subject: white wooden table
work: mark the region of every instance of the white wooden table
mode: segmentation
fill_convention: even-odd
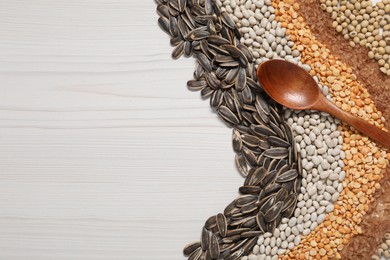
[[[191,92],[186,88],[186,81],[192,78],[194,63],[192,59],[171,60],[169,38],[158,27],[154,1],[139,0],[0,0],[0,260],[127,259],[168,260],[183,259],[182,248],[188,242],[199,239],[201,227],[208,217],[221,211],[237,194],[237,190],[243,181],[234,164],[234,154],[231,147],[231,131],[221,122],[210,108],[208,101],[202,101],[199,94]]]

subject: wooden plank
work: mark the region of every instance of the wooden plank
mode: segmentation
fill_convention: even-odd
[[[186,81],[192,77],[195,62],[190,59],[171,61],[169,39],[157,26],[157,18],[154,2],[127,0],[67,0],[49,1],[5,0],[0,3],[0,259],[14,260],[25,259],[34,260],[95,259],[182,259],[182,247],[190,241],[199,239],[201,227],[208,217],[221,211],[237,194],[237,190],[243,180],[234,167],[234,156],[231,146],[231,131],[219,120],[206,101],[202,101],[199,94],[188,91]]]

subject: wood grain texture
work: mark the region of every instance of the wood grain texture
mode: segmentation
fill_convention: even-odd
[[[234,165],[234,154],[231,147],[231,131],[219,120],[206,101],[202,101],[198,93],[191,93],[186,86],[186,81],[192,77],[194,61],[190,59],[171,60],[169,38],[158,28],[154,2],[129,0],[1,0],[0,6],[0,260],[130,259],[147,260],[184,259],[181,248],[188,242],[199,239],[201,227],[208,217],[221,211],[237,194],[237,189],[243,182]]]

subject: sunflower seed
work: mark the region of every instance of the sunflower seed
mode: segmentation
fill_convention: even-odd
[[[215,91],[211,96],[210,101],[210,105],[213,107],[220,107],[218,106],[222,105],[223,101],[223,91],[219,89]]]
[[[241,68],[238,71],[238,73],[235,81],[235,85],[237,89],[237,90],[242,91],[245,87],[247,83],[247,79],[245,69]]]
[[[197,55],[197,59],[199,63],[207,72],[211,72],[212,71],[212,67],[210,62],[207,57],[203,54],[202,53],[198,53]]]
[[[262,211],[258,211],[260,212],[256,215],[256,222],[261,231],[265,233],[267,229],[265,220],[264,219],[264,213]]]
[[[228,27],[232,29],[235,29],[236,28],[236,24],[234,22],[226,12],[222,12],[221,14],[222,22]]]
[[[187,0],[179,0],[177,1],[178,3],[178,11],[183,12],[184,12],[186,6]]]
[[[245,206],[240,209],[241,213],[245,214],[245,215],[253,212],[256,213],[259,209],[257,204],[256,203],[254,204],[250,204]],[[244,225],[241,227],[248,227],[250,226],[246,226]]]
[[[275,197],[275,201],[277,201],[275,202],[282,201],[284,202],[288,195],[288,191],[283,188],[282,188],[276,193]]]
[[[251,204],[257,200],[257,196],[249,195],[245,195],[241,196],[236,199],[235,198],[235,203],[237,207],[243,207],[247,205]]]
[[[171,16],[169,18],[169,26],[170,34],[173,36],[178,36],[179,32],[177,21],[177,19],[175,17]]]
[[[234,236],[225,237],[221,239],[222,244],[223,243],[230,244],[235,242],[239,240],[240,240],[241,236],[239,235],[232,235]]]
[[[219,46],[223,45],[227,45],[231,43],[228,40],[217,35],[210,35],[212,36],[208,37],[208,42],[211,44]]]
[[[205,39],[205,38],[209,37],[210,33],[207,30],[207,26],[203,26],[195,29],[191,31],[187,34],[186,39],[192,41]]]
[[[267,222],[271,222],[275,220],[277,218],[281,211],[283,207],[283,203],[281,200],[274,205],[266,212],[264,216],[264,220]]]
[[[282,159],[287,157],[288,155],[288,149],[284,148],[276,147],[278,148],[271,148],[267,150],[264,152],[264,156],[271,158],[278,159]]]
[[[207,227],[203,227],[201,238],[201,247],[203,250],[207,250],[208,246],[209,246],[210,238],[210,232],[205,228]]]
[[[213,89],[217,89],[219,88],[221,83],[219,79],[217,77],[214,72],[207,73],[206,71],[205,76],[205,78],[209,86]]]
[[[293,180],[298,177],[298,173],[296,169],[292,169],[283,173],[276,178],[276,182],[287,182]]]
[[[252,63],[253,61],[253,56],[251,52],[250,51],[247,46],[240,43],[240,44],[237,45],[237,46],[247,59],[248,62]]]
[[[243,102],[248,104],[252,104],[253,100],[254,100],[254,96],[252,92],[249,87],[245,86],[242,92]]]
[[[212,20],[209,20],[207,24],[208,31],[210,32],[210,35],[215,36],[217,35],[217,31],[214,23]]]
[[[243,154],[239,153],[240,154],[236,154],[235,158],[235,162],[238,169],[241,174],[245,177],[248,175],[248,172],[245,157]]]
[[[203,88],[201,91],[201,95],[204,99],[205,98],[211,95],[214,91],[213,89],[207,86],[208,87]]]
[[[278,183],[272,183],[268,185],[264,188],[264,196],[268,196],[270,194],[277,192],[281,187],[282,186]]]
[[[294,210],[295,208],[296,207],[292,205],[295,205],[297,202],[297,195],[292,193],[291,195],[290,193],[284,201],[284,205],[282,209],[282,211],[284,211],[289,208],[293,206]]]
[[[286,141],[276,136],[269,136],[268,139],[267,138],[269,144],[273,146],[280,147],[289,147],[290,145],[291,144]]]
[[[276,133],[274,131],[267,127],[263,125],[251,125],[251,130],[256,134],[261,137],[266,137],[274,135],[276,135]]]
[[[168,6],[170,15],[176,17],[180,15],[178,14],[180,14],[178,10],[173,7],[171,6],[173,5],[170,5]],[[175,7],[177,8],[177,3]]]
[[[256,186],[260,184],[264,178],[268,173],[268,171],[263,167],[258,167],[253,173],[249,181],[248,180],[248,185],[251,185]]]
[[[245,243],[242,247],[244,251],[243,250],[243,255],[249,255],[254,247],[257,243],[258,238],[256,237],[254,237],[248,240]]]
[[[226,121],[234,125],[235,125],[239,124],[239,120],[235,114],[228,108],[224,106],[220,106],[220,108],[218,110],[218,114]]]
[[[188,260],[199,260],[203,252],[201,248],[197,248],[195,251],[190,254]]]
[[[233,139],[232,137],[233,148],[236,153],[240,152],[242,148],[242,141],[240,133],[235,129],[233,129]]]
[[[216,226],[216,216],[212,216],[210,217],[209,217],[205,223],[205,227],[206,229],[210,230],[214,227]]]
[[[248,232],[244,232],[241,234],[241,238],[249,238],[257,236],[259,236],[265,232],[259,231],[246,231]]]
[[[247,83],[250,88],[256,91],[261,91],[263,90],[261,86],[251,78],[247,77]]]
[[[177,47],[175,47],[172,53],[172,57],[173,59],[177,59],[181,57],[184,53],[184,43],[182,40]]]
[[[170,16],[169,12],[169,8],[165,5],[163,4],[159,4],[157,7],[157,12],[160,17],[162,17],[169,18]]]
[[[220,251],[218,240],[216,236],[217,235],[212,234],[211,237],[208,251],[209,251],[212,260],[213,259],[217,259],[219,257]]]
[[[271,184],[276,180],[277,176],[277,172],[276,170],[272,170],[268,172],[268,173],[263,179],[260,184],[262,188],[266,187]]]
[[[190,41],[186,41],[184,47],[184,53],[186,57],[190,57],[192,55],[193,51],[193,47],[191,42]]]
[[[196,249],[200,248],[201,245],[200,242],[195,242],[191,243],[185,246],[183,250],[183,254],[186,256],[187,256],[193,253]]]
[[[242,151],[243,151],[243,154],[245,158],[249,165],[253,167],[257,166],[257,159],[254,153],[247,148],[245,146]]]
[[[197,15],[199,16],[195,16],[194,19],[196,22],[202,25],[203,25],[207,26],[208,22],[208,21],[213,20],[211,21],[215,21],[216,18],[212,15]]]
[[[246,185],[248,186],[242,186],[239,188],[239,192],[243,194],[259,194],[260,190],[260,188],[256,186],[252,186]]]
[[[218,215],[217,213],[216,220],[218,229],[221,236],[224,237],[226,236],[227,228],[227,222],[226,218],[223,214],[219,213]]]
[[[242,55],[243,56],[244,56],[242,52],[235,46],[233,45],[228,44],[226,45],[222,45],[221,47],[227,51],[228,51],[228,52],[232,57],[237,59],[238,58]]]
[[[160,17],[158,20],[158,24],[161,26],[159,27],[168,34],[171,35],[170,31],[169,20],[165,17]]]
[[[230,68],[234,68],[239,66],[239,63],[236,61],[229,61],[231,62],[226,62],[220,63],[220,66],[223,67]]]

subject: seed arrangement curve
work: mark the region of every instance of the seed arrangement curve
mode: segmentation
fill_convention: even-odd
[[[188,244],[183,253],[191,259],[275,259],[279,257],[308,259],[312,258],[325,259],[329,257],[339,257],[340,245],[359,232],[359,228],[351,225],[344,229],[338,226],[338,233],[350,230],[352,234],[341,239],[337,236],[332,242],[329,236],[317,236],[326,223],[338,223],[341,212],[348,223],[353,216],[340,211],[340,197],[345,200],[357,200],[364,204],[358,207],[359,214],[356,220],[362,218],[370,199],[355,191],[356,179],[351,177],[351,160],[360,166],[362,158],[358,157],[364,147],[353,150],[351,141],[357,144],[367,139],[355,133],[327,114],[310,111],[293,111],[279,106],[267,97],[257,82],[256,66],[265,60],[277,58],[288,60],[301,66],[313,76],[326,96],[340,106],[343,99],[334,90],[341,81],[335,67],[330,68],[331,74],[324,78],[317,68],[316,58],[324,52],[321,44],[312,40],[302,18],[295,13],[299,6],[292,1],[249,0],[181,0],[167,1],[161,0],[156,2],[160,26],[171,38],[171,43],[174,47],[172,57],[176,59],[182,56],[194,56],[197,61],[193,79],[187,81],[188,89],[201,92],[202,97],[209,97],[211,105],[222,120],[233,129],[233,146],[237,167],[246,180],[239,189],[240,195],[221,212],[207,220],[200,236],[200,241]],[[369,157],[375,153],[375,159],[365,167],[376,172],[372,179],[375,188],[382,176],[379,170],[387,165],[386,153],[369,142],[364,153]],[[369,108],[367,114],[379,121],[378,126],[383,126],[380,113],[364,93]],[[291,26],[291,18],[298,21]],[[327,68],[329,62],[321,64]]]

